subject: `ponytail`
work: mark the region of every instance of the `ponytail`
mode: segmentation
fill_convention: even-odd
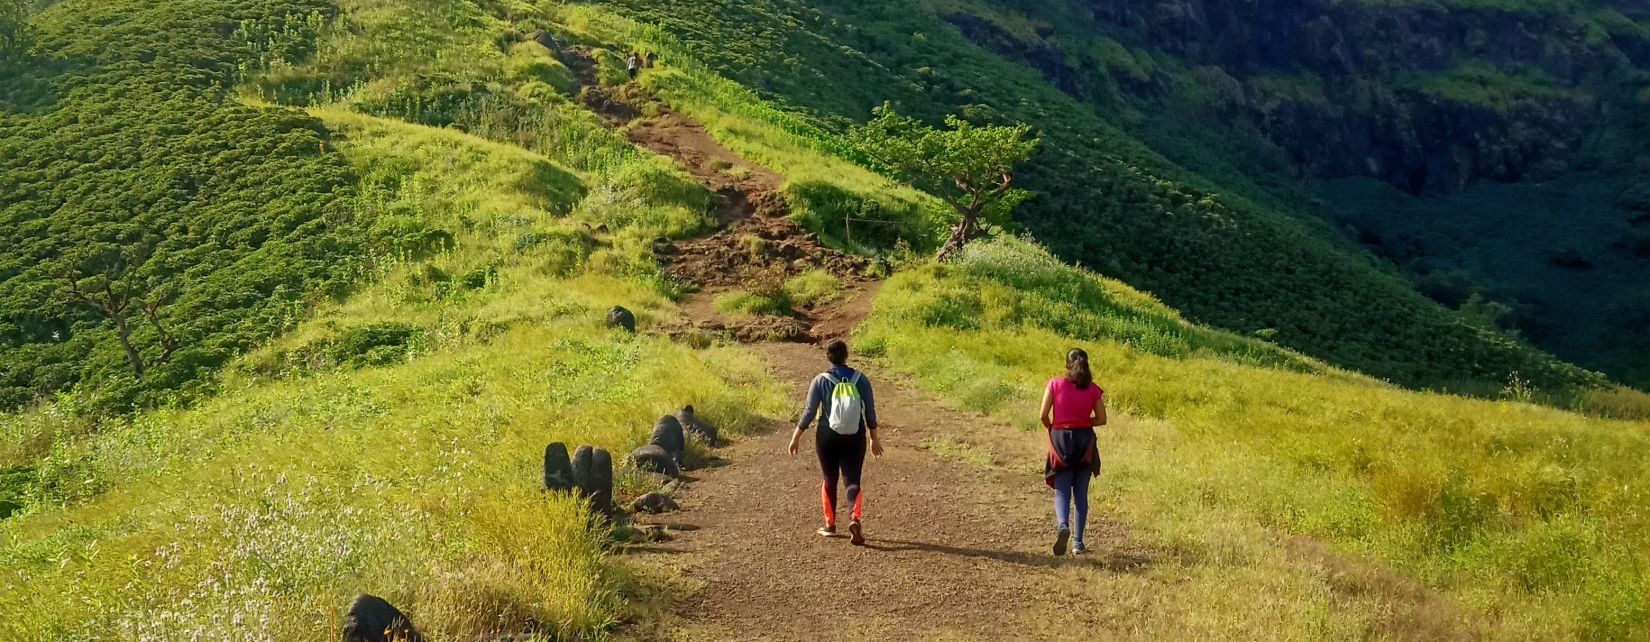
[[[1067,371],[1066,377],[1078,390],[1086,390],[1093,382],[1093,378],[1089,363],[1089,358],[1086,352],[1081,349],[1074,348],[1068,354],[1066,359]]]

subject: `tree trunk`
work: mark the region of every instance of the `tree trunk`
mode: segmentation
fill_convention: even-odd
[[[977,211],[962,211],[960,221],[952,227],[950,237],[942,247],[937,257],[938,261],[942,263],[949,262],[956,252],[960,251],[967,242],[973,239],[979,235],[978,216]]]
[[[140,355],[133,345],[130,336],[131,332],[123,313],[116,313],[110,316],[116,327],[119,338],[127,354],[128,361],[138,378],[142,379],[145,374],[145,367]]]

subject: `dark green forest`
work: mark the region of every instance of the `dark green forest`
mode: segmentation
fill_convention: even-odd
[[[261,25],[280,32],[284,22],[329,9],[323,2],[67,2],[33,18],[27,37],[8,25],[0,106],[0,330],[0,407],[10,408],[82,386],[84,405],[116,411],[186,401],[209,384],[214,369],[297,320],[316,297],[341,292],[361,269],[369,235],[351,202],[356,180],[318,122],[297,111],[244,107],[225,88],[235,83],[253,44],[236,35]]]
[[[1200,321],[1246,333],[1260,332],[1280,344],[1407,385],[1451,388],[1506,383],[1513,374],[1547,388],[1598,383],[1600,377],[1559,361],[1504,334],[1476,324],[1417,293],[1405,277],[1342,236],[1310,209],[1306,186],[1286,179],[1286,156],[1236,155],[1274,161],[1277,174],[1254,177],[1215,161],[1196,171],[1156,150],[1121,124],[1123,113],[1059,90],[1037,71],[981,47],[935,13],[879,3],[697,0],[670,4],[619,0],[607,2],[646,22],[660,24],[726,75],[768,90],[771,96],[836,126],[868,118],[873,107],[889,99],[902,111],[935,123],[951,112],[982,123],[1029,122],[1046,143],[1023,170],[1019,183],[1037,194],[1016,211],[1016,219],[1061,257],[1148,290]],[[1217,147],[1188,143],[1204,156],[1218,155],[1252,138]]]
[[[1642,131],[1642,112],[1619,110],[1596,126],[1610,138],[1541,129],[1574,150],[1574,166],[1604,177],[1583,190],[1608,204],[1589,209],[1587,230],[1610,229],[1608,242],[1535,248],[1477,224],[1473,243],[1431,243],[1419,259],[1409,241],[1454,230],[1428,204],[1486,202],[1438,200],[1521,179],[1477,161],[1423,162],[1371,153],[1368,179],[1406,195],[1400,199],[1323,182],[1349,172],[1284,132],[1278,122],[1319,122],[1323,104],[1413,109],[1412,94],[1507,117],[1485,121],[1485,133],[1565,120],[1550,110],[1641,97],[1633,65],[1650,47],[1572,45],[1576,73],[1504,72],[1461,58],[1408,67],[1398,53],[1383,50],[1368,103],[1351,100],[1348,87],[1304,59],[1296,69],[1240,47],[1260,34],[1243,32],[1210,51],[1152,37],[1162,26],[1130,19],[1139,11],[1074,2],[929,2],[917,7],[884,3],[696,0],[670,3],[613,0],[602,3],[666,30],[697,58],[798,113],[800,126],[846,133],[885,102],[930,124],[953,114],[980,125],[1029,124],[1045,143],[1015,179],[1032,194],[1009,225],[1031,233],[1064,259],[1148,290],[1197,321],[1251,335],[1408,386],[1495,393],[1514,378],[1555,390],[1603,383],[1603,377],[1554,358],[1531,343],[1628,382],[1644,374],[1626,356],[1650,334],[1644,294],[1622,284],[1643,273],[1645,224],[1635,192],[1604,196],[1599,185],[1632,185],[1645,156],[1632,133]],[[119,410],[187,401],[209,387],[216,367],[291,325],[318,301],[347,290],[378,260],[441,248],[444,233],[371,217],[357,202],[358,179],[333,150],[329,131],[300,111],[244,104],[233,89],[271,61],[303,61],[338,9],[320,0],[137,2],[56,2],[24,21],[27,3],[9,2],[0,16],[0,235],[0,407],[12,408],[83,386],[88,404]],[[437,83],[400,89],[422,111],[493,100],[488,85]],[[1594,11],[1582,43],[1643,42],[1639,18]],[[1512,137],[1506,150],[1454,149],[1450,159],[1505,158],[1502,167],[1545,150],[1535,139]],[[1505,268],[1474,261],[1465,247],[1526,249],[1537,267]],[[1549,302],[1588,278],[1586,304],[1563,307]],[[1564,169],[1534,167],[1521,177],[1567,176]],[[1528,209],[1519,221],[1552,220],[1547,209]],[[1569,332],[1561,319],[1580,313],[1579,331]]]

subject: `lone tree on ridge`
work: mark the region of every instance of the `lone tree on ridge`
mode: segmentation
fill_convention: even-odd
[[[875,111],[875,117],[856,133],[856,143],[866,154],[894,170],[912,185],[942,199],[956,211],[958,218],[938,255],[938,261],[947,261],[968,242],[983,235],[983,223],[1003,223],[1012,209],[1031,196],[1029,191],[1013,188],[1014,168],[1029,157],[1041,143],[1039,138],[1030,136],[1030,126],[1023,124],[1012,126],[976,126],[953,115],[946,117],[946,129],[938,129],[901,115],[886,103]]]

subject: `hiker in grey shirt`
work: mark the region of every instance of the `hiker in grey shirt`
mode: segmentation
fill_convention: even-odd
[[[814,379],[810,386],[804,412],[794,432],[787,451],[792,457],[798,453],[802,434],[817,418],[816,451],[823,475],[821,494],[825,524],[817,533],[828,538],[836,536],[837,485],[840,478],[846,489],[847,500],[852,507],[849,531],[853,545],[865,545],[862,524],[864,497],[860,485],[864,459],[868,449],[876,457],[882,457],[883,449],[875,434],[878,426],[871,382],[863,374],[845,365],[849,349],[844,341],[834,340],[827,345],[826,352],[832,367]]]

